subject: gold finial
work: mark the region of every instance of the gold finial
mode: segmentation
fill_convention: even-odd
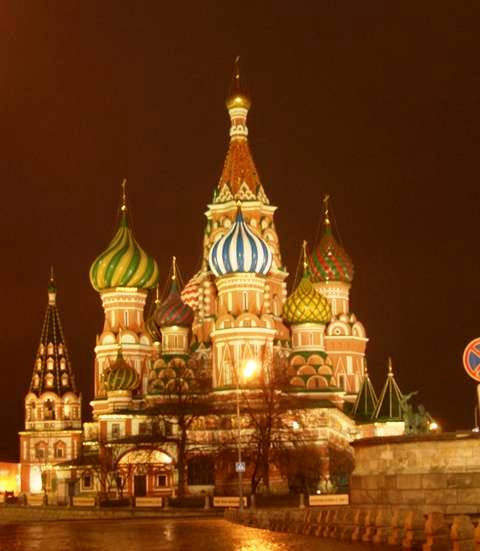
[[[230,90],[227,100],[227,108],[229,109],[237,107],[241,107],[248,110],[250,108],[251,102],[242,86],[241,82],[240,71],[240,56],[236,56],[234,64],[234,73]]]
[[[364,377],[368,377],[368,372],[367,363],[366,359],[364,359]]]
[[[388,357],[388,373],[389,375],[393,375],[393,374],[392,358]]]
[[[305,239],[302,244],[303,252],[303,267],[305,273],[307,270],[308,263],[307,262],[307,242]]]
[[[235,59],[235,66],[234,81],[236,89],[238,92],[240,89],[240,57],[238,54]]]
[[[122,187],[122,204],[121,209],[122,211],[126,211],[127,210],[126,191],[126,186],[127,180],[128,179],[124,178],[121,185]]]
[[[328,194],[326,194],[323,199],[324,207],[324,220],[326,225],[328,225],[330,224],[329,213],[329,204],[330,195]]]
[[[53,265],[51,265],[50,270],[50,281],[54,282],[54,269]]]
[[[173,256],[172,259],[172,280],[176,280],[177,273],[176,262],[176,256]]]
[[[160,303],[159,292],[159,284],[157,284],[155,294],[155,304],[159,305],[158,304]]]

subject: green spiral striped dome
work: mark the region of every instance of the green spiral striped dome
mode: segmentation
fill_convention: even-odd
[[[119,352],[116,360],[106,374],[104,384],[106,390],[109,391],[119,391],[117,390],[130,391],[134,390],[139,387],[140,379],[135,369],[124,360],[121,352]]]
[[[319,323],[324,324],[329,322],[331,318],[331,309],[328,301],[323,295],[316,291],[312,284],[310,274],[306,272],[297,288],[287,299],[284,308],[283,317],[291,324],[314,323]]]
[[[154,258],[146,254],[136,241],[129,225],[126,211],[124,209],[118,230],[105,251],[99,255],[90,268],[90,280],[93,287],[98,291],[119,287],[131,287],[145,289],[153,288],[158,283],[158,266]]]

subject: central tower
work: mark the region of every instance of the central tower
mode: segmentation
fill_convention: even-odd
[[[207,223],[204,235],[202,268],[187,285],[181,297],[195,310],[193,330],[194,339],[208,347],[211,343],[211,336],[220,312],[228,306],[225,301],[227,291],[240,276],[225,279],[225,274],[218,276],[209,264],[209,254],[212,246],[229,233],[236,223],[247,229],[249,233],[266,245],[271,256],[271,264],[267,273],[261,275],[261,290],[254,291],[252,287],[258,283],[258,277],[249,275],[245,282],[249,293],[261,295],[261,314],[270,316],[275,330],[273,340],[278,342],[288,340],[288,330],[283,323],[281,316],[287,292],[285,281],[288,274],[282,262],[278,237],[273,219],[276,207],[271,205],[257,171],[249,146],[248,137],[247,116],[251,106],[251,101],[242,86],[237,57],[231,91],[227,99],[226,104],[230,119],[230,141],[221,176],[213,194],[213,199],[206,211]],[[251,309],[251,304],[245,311]]]

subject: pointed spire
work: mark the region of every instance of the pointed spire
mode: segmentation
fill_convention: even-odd
[[[365,364],[363,381],[352,412],[353,417],[358,421],[362,422],[367,422],[371,420],[376,408],[378,401],[373,385],[369,377],[366,362]]]
[[[52,306],[53,305],[55,305],[56,301],[56,287],[54,277],[54,271],[53,266],[51,266],[50,271],[50,278],[48,286],[48,304]]]
[[[247,117],[251,102],[245,91],[240,78],[239,57],[235,61],[235,69],[231,89],[226,102],[231,121],[230,130],[230,142],[222,173],[213,198],[213,203],[224,203],[237,200],[246,201],[259,201],[265,204],[270,204],[257,172],[256,167],[249,148],[248,139]]]
[[[242,86],[240,75],[240,55],[235,58],[234,71],[231,88],[230,92],[226,101],[227,108],[229,111],[233,109],[240,108],[246,109],[247,113],[251,105],[251,101],[247,94]]]
[[[394,376],[391,358],[388,358],[388,375],[373,415],[373,420],[388,421],[403,421],[403,416],[402,403],[403,395],[396,381]]]
[[[324,211],[324,222],[325,226],[330,226],[329,211],[329,203],[330,195],[326,194],[323,199]]]
[[[127,211],[127,207],[126,188],[127,180],[128,179],[124,178],[121,185],[122,189],[122,200],[121,211],[123,212]]]
[[[306,274],[308,269],[308,265],[307,246],[307,242],[305,239],[302,244],[303,254],[303,268],[304,274]]]
[[[50,278],[48,288],[48,302],[42,328],[39,345],[35,359],[30,390],[38,396],[47,391],[53,392],[60,396],[68,392],[76,393],[76,388],[59,313],[56,303],[56,289],[53,272],[53,268],[51,268]]]
[[[176,256],[173,256],[172,259],[172,279],[174,282],[177,278],[177,271],[176,260]]]

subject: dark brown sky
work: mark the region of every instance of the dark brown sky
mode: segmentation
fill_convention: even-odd
[[[223,104],[236,54],[240,54],[253,102],[249,124],[253,152],[267,195],[279,208],[276,219],[285,263],[294,274],[302,238],[315,239],[320,218],[322,193],[331,192],[334,215],[343,243],[356,264],[351,308],[364,323],[370,338],[368,349],[369,368],[378,392],[385,379],[387,355],[392,355],[397,379],[403,391],[420,390],[419,400],[449,429],[472,427],[476,385],[463,371],[460,354],[469,340],[480,335],[478,283],[480,103],[480,5],[476,2],[230,2],[172,3],[152,1],[7,0],[0,5],[0,146],[2,287],[0,411],[4,436],[0,441],[0,459],[17,457],[17,431],[23,427],[23,408],[44,313],[49,266],[55,264],[62,318],[78,382],[86,404],[91,398],[94,338],[102,325],[101,301],[88,282],[88,266],[113,235],[121,178],[127,177],[136,236],[143,247],[157,258],[165,279],[172,254],[176,254],[185,279],[198,269],[204,224],[203,213],[220,174],[227,145],[228,118]]]

